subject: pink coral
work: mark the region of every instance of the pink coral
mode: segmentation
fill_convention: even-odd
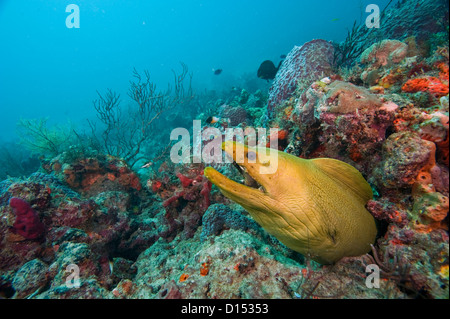
[[[44,224],[40,220],[37,213],[31,207],[27,202],[19,198],[14,197],[9,200],[10,206],[13,210],[16,216],[16,219],[14,223],[12,228],[13,232],[18,234],[22,236],[27,239],[36,239],[42,236],[45,229]]]

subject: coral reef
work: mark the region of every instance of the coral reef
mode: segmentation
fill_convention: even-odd
[[[449,92],[448,82],[445,86],[438,78],[432,77],[427,77],[423,78],[409,79],[402,87],[402,91],[409,93],[424,92],[428,92],[438,97],[446,96]]]
[[[196,229],[200,224],[202,215],[210,205],[210,198],[211,184],[203,175],[203,166],[189,168],[184,176],[181,172],[176,174],[181,184],[181,189],[171,186],[177,190],[173,191],[172,195],[167,198],[164,193],[161,197],[166,198],[162,204],[167,210],[162,223],[168,226],[164,237],[174,236],[181,231],[188,238],[192,237]]]
[[[290,153],[294,153],[307,158],[320,156],[337,158],[345,161],[352,160],[351,164],[361,170],[365,169],[361,162],[362,157],[374,159],[379,148],[394,117],[394,113],[398,106],[393,102],[384,103],[379,97],[363,87],[359,87],[347,82],[337,80],[330,82],[323,87],[312,84],[307,90],[303,92],[295,105],[294,111],[290,119],[291,123],[295,123],[292,135],[296,138],[289,140],[287,148]]]
[[[339,77],[332,75],[305,86],[300,78],[290,98],[280,101],[275,107],[270,119],[271,124],[288,130],[286,152],[305,158],[326,157],[336,158],[353,165],[360,170],[370,183],[374,192],[374,198],[367,203],[367,208],[379,223],[379,234],[373,251],[362,264],[376,263],[384,272],[384,278],[394,286],[390,288],[395,297],[448,298],[448,281],[445,272],[448,262],[448,126],[448,55],[445,47],[431,52],[422,49],[414,37],[403,41],[392,39],[380,41],[365,50],[359,59],[361,63]]]
[[[379,43],[374,44],[368,48],[361,54],[360,58],[360,62],[364,64],[369,65],[369,68],[378,68],[382,66],[390,65],[401,62],[405,58],[407,54],[408,45],[400,41],[396,40],[384,40]]]
[[[9,297],[22,298],[41,293],[43,288],[47,288],[46,294],[59,298],[66,293],[61,291],[63,285],[66,289],[64,280],[67,276],[66,267],[70,264],[76,264],[85,278],[92,278],[98,281],[100,290],[105,288],[133,275],[131,261],[156,240],[157,231],[153,225],[146,223],[147,215],[141,216],[137,210],[131,213],[137,202],[141,200],[136,190],[127,183],[118,185],[119,191],[97,192],[111,186],[110,180],[103,179],[104,186],[97,180],[96,194],[89,198],[89,186],[84,189],[78,183],[81,194],[64,185],[67,181],[65,174],[49,175],[41,172],[33,174],[27,179],[17,179],[5,184],[0,195],[2,205],[0,209],[0,248],[0,287]],[[89,175],[93,170],[81,170],[77,173],[81,180],[85,180],[84,174]],[[63,289],[71,296],[75,295],[87,297],[84,293]],[[91,159],[77,163],[100,163],[99,159]],[[72,167],[67,163],[62,163],[61,167]],[[51,163],[57,163],[62,157],[58,157]],[[122,168],[123,174],[128,174],[127,169]],[[37,265],[33,271],[30,265]],[[83,282],[82,287],[90,288]],[[116,267],[115,271],[111,272],[111,267]]]
[[[449,103],[448,6],[445,1],[409,0],[395,3],[382,12],[382,25],[371,30],[355,24],[346,44],[335,47],[328,41],[317,39],[295,47],[289,52],[268,92],[236,88],[225,98],[198,104],[192,117],[203,121],[212,116],[220,118],[204,127],[216,127],[224,137],[226,128],[277,128],[278,152],[303,160],[331,158],[354,166],[366,181],[373,195],[362,207],[376,222],[378,232],[374,241],[354,257],[343,257],[329,265],[323,265],[287,247],[258,224],[249,207],[248,211],[223,195],[205,177],[212,170],[201,163],[188,164],[172,163],[165,151],[136,171],[121,156],[135,164],[152,154],[162,135],[130,117],[131,124],[144,129],[140,135],[152,141],[138,139],[125,150],[116,149],[117,144],[108,142],[118,131],[110,131],[97,150],[57,144],[58,137],[45,127],[45,121],[24,123],[36,133],[45,132],[38,146],[49,158],[40,158],[41,169],[27,177],[21,173],[0,181],[0,298],[72,299],[83,298],[129,299],[134,298],[170,299],[179,298],[268,298],[302,299],[333,298],[449,298]],[[97,111],[109,125],[116,119],[104,106],[116,106],[116,96],[111,92],[96,101]],[[252,182],[230,163],[211,163],[214,169],[236,181]],[[292,205],[286,196],[294,192],[294,198],[306,193],[294,181],[280,193],[277,207],[283,210]],[[368,288],[368,266],[380,269],[380,288]],[[136,73],[131,93],[149,89],[152,82]],[[143,118],[151,120],[154,108],[135,94],[131,100],[146,107]],[[169,104],[190,101],[189,90],[179,89]],[[185,123],[187,118],[182,109],[170,115],[172,123]],[[324,197],[312,202],[319,203],[334,196],[327,188],[313,196]],[[71,277],[76,273],[80,279],[78,288],[71,287]],[[345,174],[336,167],[330,174],[338,180]],[[342,65],[333,65],[337,55],[344,54]],[[310,175],[309,179],[317,187],[318,175]],[[261,204],[253,198],[240,204]],[[239,193],[237,198],[245,198],[250,191]],[[126,134],[116,141],[131,141]],[[184,67],[179,83],[188,75]],[[342,195],[333,201],[345,200],[348,195]],[[325,236],[333,238],[328,227]],[[266,142],[272,137],[267,129]],[[273,183],[277,189],[284,185]],[[317,223],[324,229],[322,220]]]
[[[448,24],[448,4],[444,0],[432,1],[411,0],[409,1],[399,1],[399,3],[389,8],[383,18],[383,22],[376,31],[368,35],[372,38],[378,38],[395,39],[403,41],[409,37],[414,36],[420,44],[429,39],[430,35],[442,31],[444,25]]]
[[[220,106],[219,109],[219,116],[228,119],[228,121],[229,125],[234,127],[235,126],[239,125],[239,124],[248,122],[247,113],[245,109],[241,106],[234,106],[223,104],[225,105]]]
[[[244,298],[292,298],[292,290],[296,289],[296,284],[301,276],[299,262],[291,261],[284,255],[282,250],[264,242],[241,230],[226,230],[220,237],[212,237],[213,241],[200,241],[198,232],[191,240],[178,242],[171,250],[164,242],[159,241],[142,254],[136,263],[138,271],[134,281],[141,287],[143,282],[151,283],[144,288],[129,297],[134,298]],[[159,268],[158,272],[148,271],[155,268]],[[208,267],[208,272],[204,273],[206,263]],[[283,280],[278,279],[282,273]],[[275,255],[280,261],[274,259]]]
[[[287,56],[280,68],[269,91],[268,110],[269,116],[273,111],[274,107],[284,100],[288,99],[294,92],[297,87],[297,81],[313,81],[324,77],[332,73],[333,48],[332,43],[319,39],[305,43],[300,47],[294,47]]]
[[[379,167],[375,168],[376,176],[380,178],[379,187],[384,187],[393,189],[406,187],[414,184],[419,173],[422,169],[429,161],[434,154],[432,151],[434,147],[433,143],[422,139],[415,132],[398,132],[389,136],[383,144],[382,157]]]
[[[367,28],[365,21],[359,20],[359,26],[356,19],[351,30],[349,30],[347,38],[342,42],[335,45],[335,57],[334,61],[337,68],[353,67],[357,61],[360,54],[365,50],[382,39],[403,41],[408,47],[408,52],[407,56],[426,56],[440,46],[448,46],[448,5],[446,1],[442,0],[435,1],[429,0],[408,0],[406,1],[389,2],[387,6],[380,13],[382,22],[378,28]]]
[[[58,178],[66,183],[72,189],[90,195],[94,195],[106,190],[133,190],[138,191],[142,188],[138,177],[128,166],[124,160],[110,156],[97,156],[75,159],[67,161],[64,153],[62,156],[58,156],[48,163],[45,167],[48,173],[54,173]]]
[[[202,230],[200,236],[201,241],[207,240],[206,239],[211,236],[217,236],[221,234],[224,230],[233,229],[239,229],[245,231],[249,229],[255,230],[256,231],[261,229],[253,220],[248,218],[249,217],[244,216],[242,212],[237,212],[226,206],[222,204],[215,204],[210,206],[203,216],[202,221]]]

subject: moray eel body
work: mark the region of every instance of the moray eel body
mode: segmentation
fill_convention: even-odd
[[[375,221],[371,214],[366,210],[365,205],[372,196],[371,187],[357,170],[349,164],[331,158],[302,159],[286,153],[262,148],[257,149],[235,142],[224,142],[222,147],[228,155],[232,156],[244,175],[251,178],[258,188],[244,185],[229,179],[211,167],[205,168],[204,175],[227,197],[236,202],[246,209],[258,224],[288,247],[322,264],[331,264],[347,256],[357,256],[367,253],[370,249],[370,244],[374,243],[377,231]]]

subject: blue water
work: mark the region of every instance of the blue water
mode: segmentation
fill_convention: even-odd
[[[179,61],[186,63],[193,74],[193,85],[196,90],[215,89],[231,86],[244,74],[256,75],[259,64],[268,58],[278,63],[281,54],[286,54],[294,47],[315,38],[337,41],[343,41],[354,20],[361,21],[368,15],[363,11],[368,3],[377,3],[381,9],[390,1],[329,0],[317,1],[283,0],[229,0],[225,1],[201,0],[135,0],[131,1],[107,0],[0,0],[0,106],[2,117],[0,128],[0,141],[14,140],[16,136],[16,123],[21,118],[36,118],[49,117],[51,123],[85,123],[87,118],[96,118],[92,102],[97,97],[96,90],[104,92],[108,87],[125,96],[134,66],[138,71],[149,70],[154,82],[164,89],[172,77],[171,69],[180,70]],[[72,3],[80,7],[80,28],[67,28],[65,23],[68,15],[64,9]],[[224,69],[219,76],[213,74],[212,69]]]

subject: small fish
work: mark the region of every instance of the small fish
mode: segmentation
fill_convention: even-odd
[[[145,168],[149,167],[153,165],[153,162],[151,161],[147,163],[142,166],[141,167],[141,168]]]
[[[110,272],[112,275],[113,271],[113,261],[110,260],[108,261],[109,265]]]
[[[335,18],[330,21],[332,22],[336,22],[340,20],[340,18]]]
[[[209,124],[214,124],[220,121],[220,118],[219,117],[211,116],[207,118],[206,122]]]
[[[282,61],[281,60],[277,68],[271,60],[267,60],[263,62],[262,62],[257,72],[257,76],[262,79],[264,79],[268,81],[275,78],[275,76],[279,69],[282,63]]]
[[[280,55],[281,60],[282,59],[285,59],[287,57],[285,56],[287,55],[284,54]]]
[[[212,70],[214,74],[214,75],[218,75],[222,73],[223,70],[221,69],[214,69]]]

